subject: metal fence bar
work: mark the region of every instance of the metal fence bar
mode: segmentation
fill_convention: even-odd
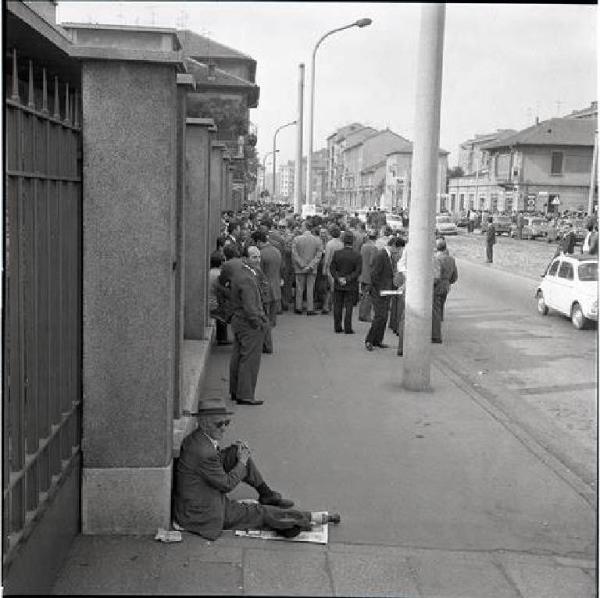
[[[5,294],[8,300],[5,309],[4,384],[3,485],[3,563],[10,562],[20,541],[27,536],[64,477],[79,457],[81,428],[81,322],[82,282],[81,177],[79,111],[79,92],[65,83],[64,113],[61,117],[58,77],[54,77],[54,111],[51,116],[48,109],[49,94],[46,69],[42,71],[41,90],[35,87],[33,60],[28,61],[27,82],[18,80],[17,50],[12,51],[12,93],[6,100],[6,218],[5,253],[6,257]]]

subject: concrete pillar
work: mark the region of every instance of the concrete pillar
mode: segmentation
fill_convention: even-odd
[[[109,26],[78,25],[71,53],[82,61],[83,173],[83,420],[82,531],[86,534],[147,534],[169,525],[172,459],[174,368],[176,316],[175,293],[177,164],[177,70],[182,68],[174,30],[120,30]]]
[[[208,338],[208,281],[209,259],[209,209],[211,133],[209,129],[215,126],[213,119],[195,118],[186,118],[186,177],[184,211],[185,233],[185,288],[184,311],[184,339],[189,340],[203,340]]]
[[[430,385],[431,347],[431,332],[433,280],[432,263],[435,223],[435,211],[439,146],[440,114],[445,14],[445,5],[423,4],[421,10],[421,25],[419,42],[415,131],[412,171],[412,194],[410,210],[410,236],[407,257],[406,310],[402,384],[408,390],[426,391]]]
[[[230,158],[227,152],[226,146],[221,148],[222,154],[222,181],[221,179],[222,187],[222,202],[226,210],[232,210],[233,208],[231,204],[229,193],[229,166]]]
[[[187,100],[187,91],[195,88],[195,81],[192,75],[180,73],[177,77],[177,172],[176,181],[177,185],[176,202],[176,259],[175,282],[175,336],[176,340],[175,347],[175,375],[173,409],[173,417],[176,419],[180,417],[180,397],[182,377],[182,365],[184,318],[184,215],[185,167],[185,143]]]
[[[211,217],[212,225],[215,230],[219,231],[222,212],[225,208],[223,200],[222,184],[223,172],[223,155],[224,143],[213,141],[211,145],[211,191],[210,195],[211,199],[211,215],[213,205],[215,206],[214,217],[214,221]]]
[[[234,187],[233,183],[234,173],[234,167],[232,164],[230,158],[230,162],[228,168],[228,172],[227,183],[228,187],[227,191],[230,205],[231,205],[231,209],[236,210],[241,209],[235,204],[234,199],[233,187]]]

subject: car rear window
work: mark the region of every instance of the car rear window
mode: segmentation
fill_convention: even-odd
[[[500,217],[496,217],[494,221],[496,222],[503,223],[509,223],[511,222],[511,218],[508,216],[498,216]]]
[[[548,272],[549,275],[556,275],[560,262],[560,260],[557,260],[553,262]]]
[[[572,264],[563,260],[559,268],[558,275],[559,278],[564,278],[570,280],[574,279],[574,272]]]
[[[578,270],[579,279],[583,281],[598,281],[598,264],[595,262],[587,262],[579,265]]]
[[[437,222],[440,223],[450,223],[451,221],[449,217],[437,217]]]

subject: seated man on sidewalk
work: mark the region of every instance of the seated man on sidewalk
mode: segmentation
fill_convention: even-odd
[[[183,440],[175,474],[173,510],[174,522],[180,528],[214,541],[224,529],[259,528],[273,529],[285,536],[290,537],[311,529],[311,512],[291,509],[293,502],[283,498],[266,484],[251,456],[250,448],[243,442],[239,441],[223,449],[218,446],[232,414],[221,399],[209,399],[199,401],[197,414],[199,427]],[[231,500],[226,495],[242,481],[255,488],[258,493],[258,504],[245,504]]]

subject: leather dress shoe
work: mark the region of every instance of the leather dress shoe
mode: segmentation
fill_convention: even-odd
[[[321,310],[321,315],[328,315],[330,313],[329,310]]]
[[[344,331],[341,329],[335,329],[335,333],[341,333]]]
[[[359,321],[364,322],[370,322],[368,323],[372,322],[372,320],[368,318],[364,318],[358,317]]]
[[[236,403],[243,405],[261,405],[265,402],[261,400],[252,400],[236,399]]]
[[[296,309],[295,308],[294,313],[301,315],[302,315],[303,311],[301,310]]]
[[[272,492],[259,496],[259,503],[263,505],[267,505],[274,506],[285,509],[290,508],[294,506],[294,502],[291,500],[283,498],[280,493],[273,491]]]
[[[307,316],[311,316],[316,315],[316,312],[314,311],[307,311],[306,314]]]
[[[373,344],[369,342],[365,342],[365,347],[367,351],[372,351],[373,349]]]
[[[374,344],[373,346],[384,349],[389,347],[390,346],[384,343],[377,343],[379,344]]]
[[[226,346],[234,344],[231,342],[233,341],[225,340],[219,340],[221,341],[217,341],[217,345],[220,346]]]
[[[345,334],[353,334],[355,333],[354,330],[347,330],[343,332],[345,332]]]
[[[432,337],[431,341],[432,343],[436,343],[440,344],[442,343],[442,339],[433,339]]]

